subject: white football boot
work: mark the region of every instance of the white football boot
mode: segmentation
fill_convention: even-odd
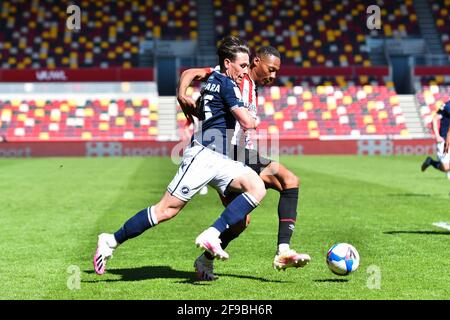
[[[209,252],[212,256],[221,260],[226,260],[229,258],[229,254],[223,250],[220,244],[222,240],[218,239],[220,234],[219,231],[212,227],[211,227],[204,231],[196,238],[195,242],[196,246],[205,250]]]
[[[217,279],[218,278],[214,273],[214,260],[213,260],[206,258],[204,254],[202,254],[196,259],[194,263],[194,267],[196,271],[197,277],[198,280],[203,281],[213,281]]]
[[[273,265],[274,269],[280,270],[284,270],[287,268],[295,267],[296,268],[301,268],[305,266],[310,262],[311,258],[308,254],[298,253],[292,249],[288,249],[277,253],[274,258]]]
[[[106,270],[106,264],[109,258],[112,258],[113,251],[117,246],[117,242],[112,234],[103,233],[98,236],[98,242],[96,251],[93,259],[93,263],[95,271],[98,275],[104,274]]]

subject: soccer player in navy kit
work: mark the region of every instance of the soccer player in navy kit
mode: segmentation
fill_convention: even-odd
[[[187,141],[187,140],[191,141],[193,134],[198,130],[199,126],[199,122],[198,118],[194,117],[194,118],[187,118],[182,131],[181,138],[183,141]],[[199,192],[200,195],[207,195],[208,193],[208,187],[205,185]]]
[[[227,37],[222,42],[218,49],[221,72],[214,72],[210,77],[202,97],[202,103],[201,107],[205,118],[201,127],[193,137],[190,147],[184,151],[183,158],[177,173],[159,202],[140,211],[124,223],[122,227],[113,234],[103,233],[99,235],[95,254],[93,259],[94,269],[97,274],[103,274],[106,269],[106,264],[115,249],[126,241],[139,235],[148,229],[177,215],[192,197],[204,186],[208,184],[217,189],[223,196],[227,191],[241,192],[225,209],[212,226],[203,232],[196,238],[195,243],[198,247],[208,251],[211,255],[220,259],[228,259],[228,254],[221,248],[219,235],[231,226],[240,221],[260,203],[266,192],[264,184],[257,174],[248,167],[227,157],[228,142],[231,138],[236,122],[246,129],[256,128],[256,122],[250,115],[242,100],[239,89],[235,81],[240,82],[248,70],[249,60],[249,49],[242,41],[234,37]]]
[[[297,216],[297,210],[299,187],[299,178],[285,167],[277,162],[262,157],[255,149],[254,142],[251,135],[251,130],[243,131],[237,122],[233,137],[234,153],[229,157],[234,157],[234,160],[242,161],[260,175],[267,188],[271,188],[280,192],[280,198],[278,206],[279,227],[278,234],[277,250],[273,263],[274,268],[281,269],[292,267],[304,267],[310,260],[310,255],[299,253],[289,247]],[[240,85],[243,98],[253,117],[257,118],[258,96],[257,87],[272,84],[280,67],[280,54],[274,47],[264,46],[257,50],[251,64],[249,73],[245,75]],[[195,102],[185,93],[192,80],[203,80],[215,69],[211,68],[186,69],[181,76],[178,88],[178,100],[186,115],[189,119],[190,113],[195,113]],[[208,281],[216,279],[214,273],[213,258],[206,252],[195,260],[194,266],[200,279]],[[242,221],[235,226],[226,230],[220,237],[223,249],[246,228],[249,222],[248,216],[246,221]],[[233,196],[229,195],[226,199],[222,199],[225,205]]]
[[[449,142],[447,138],[449,129],[450,121],[450,101],[447,101],[442,108],[437,111],[433,118],[432,123],[432,127],[435,137],[437,144],[437,156],[438,160],[433,160],[431,157],[427,157],[421,166],[421,170],[424,171],[431,165],[431,166],[440,171],[449,173],[450,169],[450,156],[448,152],[448,142]],[[438,123],[440,120],[440,125],[438,130]]]

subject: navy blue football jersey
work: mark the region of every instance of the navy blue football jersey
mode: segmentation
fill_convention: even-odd
[[[240,90],[236,83],[230,78],[215,70],[208,79],[203,89],[197,105],[203,110],[203,118],[200,124],[199,129],[192,137],[202,144],[220,153],[227,154],[227,150],[233,135],[236,123],[236,119],[231,112],[234,108],[245,107],[242,98]]]
[[[442,117],[440,122],[440,126],[439,133],[441,137],[446,138],[448,130],[449,130],[450,118],[450,101],[449,101],[445,103],[445,104],[437,113],[441,115]]]

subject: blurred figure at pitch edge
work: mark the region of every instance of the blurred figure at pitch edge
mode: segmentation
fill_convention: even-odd
[[[432,131],[437,144],[436,149],[437,160],[435,160],[431,157],[427,157],[422,164],[421,168],[422,172],[426,171],[429,166],[433,167],[437,170],[443,172],[447,174],[447,179],[450,179],[450,162],[449,145],[450,141],[449,136],[450,114],[450,101],[447,101],[435,114],[432,119]]]

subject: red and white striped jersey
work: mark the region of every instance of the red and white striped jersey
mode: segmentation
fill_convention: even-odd
[[[247,73],[240,84],[240,89],[242,94],[242,98],[244,102],[244,104],[248,109],[251,116],[257,119],[257,109],[258,101],[257,88],[254,81],[250,77]],[[255,130],[248,130],[244,131],[240,125],[238,121],[236,124],[234,134],[231,141],[233,145],[243,146],[248,149],[255,149],[254,140]]]
[[[254,81],[250,77],[247,73],[239,86],[244,104],[248,109],[251,116],[257,119],[257,109],[258,101],[257,88]],[[245,147],[247,149],[255,149],[254,142],[255,130],[250,130],[244,131],[240,126],[239,122],[236,122],[235,130],[231,142],[231,144]],[[203,69],[208,73],[207,77],[215,70],[220,70],[219,66],[214,67],[216,68],[207,67]]]

